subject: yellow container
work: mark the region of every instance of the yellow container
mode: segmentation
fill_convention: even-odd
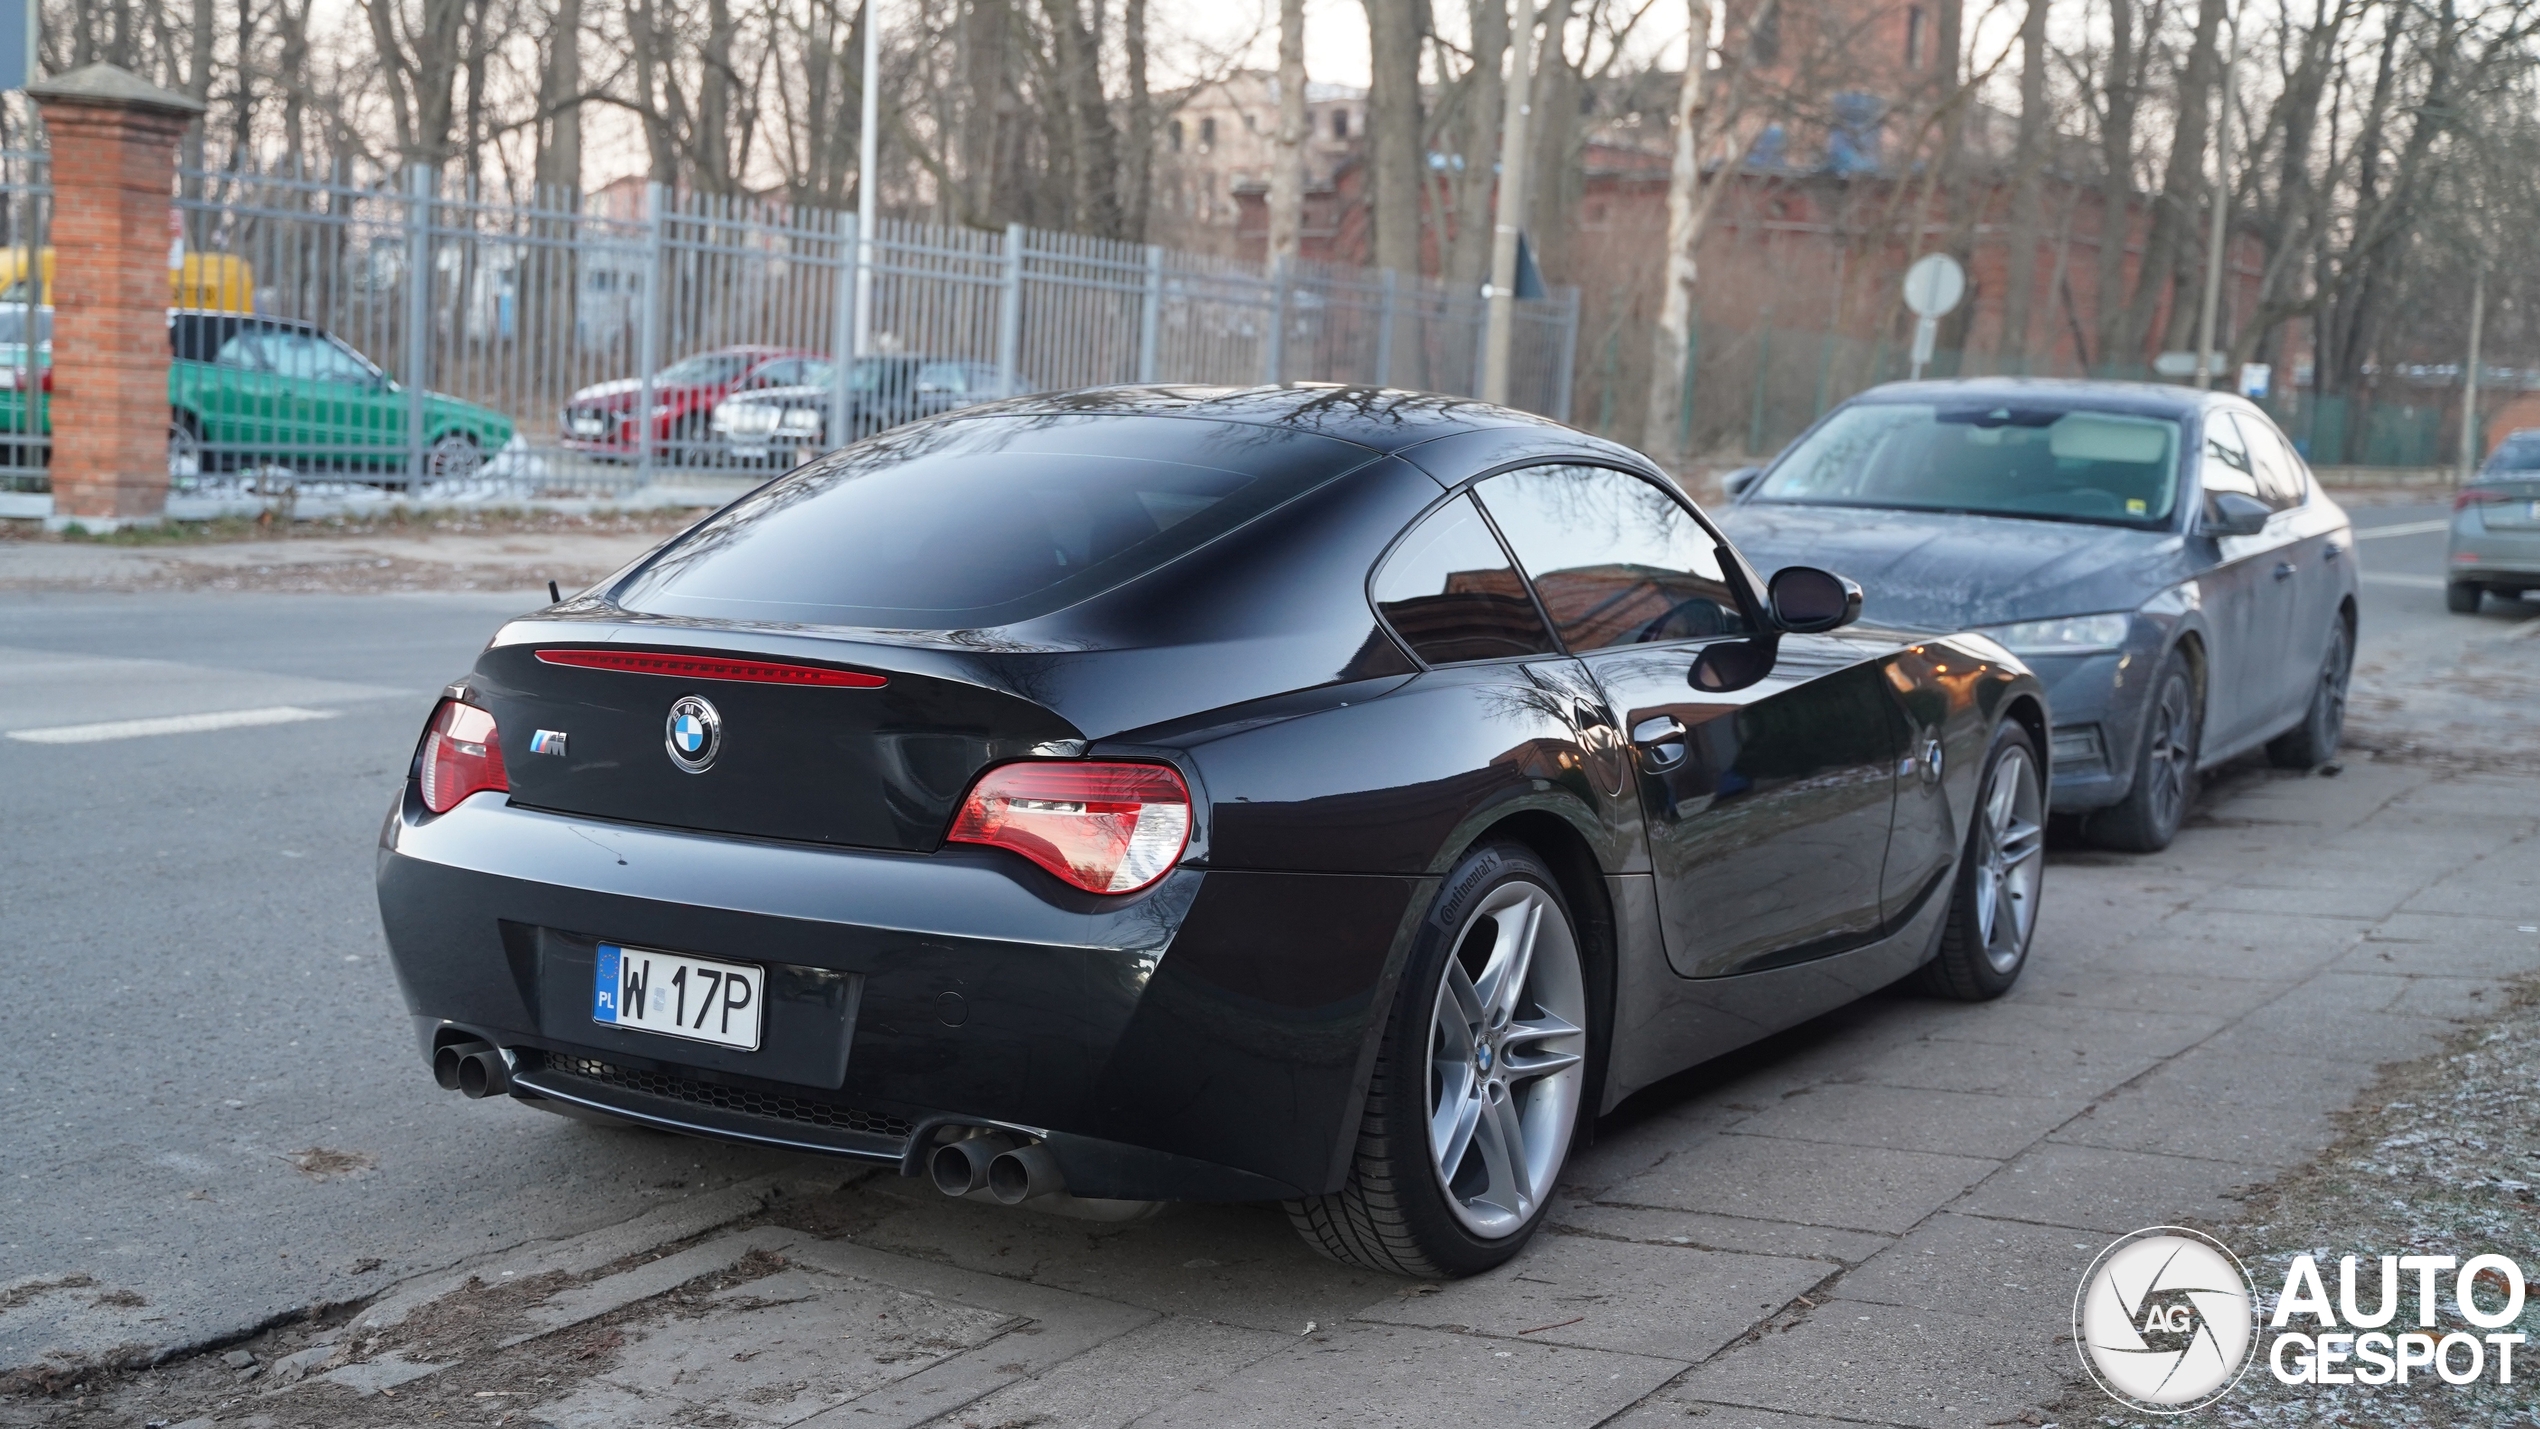
[[[242,312],[254,311],[254,283],[251,265],[236,255],[220,253],[187,253],[170,270],[170,305],[177,308]],[[0,248],[0,302],[26,303],[27,248]],[[53,302],[56,251],[48,245],[35,255],[41,282],[39,305],[49,307]]]

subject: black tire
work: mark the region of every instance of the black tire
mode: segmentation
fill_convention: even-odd
[[[2452,581],[2445,584],[2446,604],[2448,612],[2459,614],[2475,614],[2480,611],[2483,591],[2479,585],[2473,582]]]
[[[2007,720],[1996,732],[1986,755],[1968,835],[1943,927],[1938,955],[1920,969],[1919,984],[1927,992],[1961,1001],[1985,1001],[2001,996],[2017,981],[2028,955],[2042,894],[2047,797],[2034,744],[2024,727]]]
[[[2185,658],[2174,650],[2165,660],[2151,686],[2132,784],[2122,801],[2087,817],[2084,832],[2092,842],[2112,850],[2147,853],[2160,851],[2170,845],[2192,805],[2197,786],[2197,762],[2201,747],[2201,704],[2193,674]]]
[[[2312,698],[2299,725],[2270,741],[2265,748],[2270,762],[2278,768],[2310,770],[2330,761],[2335,755],[2342,737],[2352,659],[2352,637],[2342,616],[2333,625],[2330,646],[2314,683]]]
[[[1291,1222],[1310,1245],[1336,1261],[1377,1271],[1430,1279],[1463,1277],[1490,1269],[1516,1256],[1538,1228],[1578,1128],[1588,1117],[1585,1100],[1600,1050],[1587,1006],[1586,960],[1571,913],[1550,870],[1525,847],[1491,843],[1468,853],[1443,882],[1419,931],[1384,1030],[1347,1178],[1339,1191],[1285,1203]],[[1450,1100],[1483,1110],[1463,1127],[1461,1149],[1441,1159],[1431,1149],[1432,1109]],[[1482,1018],[1462,1060],[1441,1040],[1440,1021],[1456,1006],[1477,1006]],[[1491,978],[1512,938],[1530,950],[1513,994],[1492,995],[1502,980]],[[1532,1196],[1508,1195],[1501,1171],[1512,1131],[1525,1151],[1515,1184],[1531,1183]],[[1447,980],[1458,971],[1479,1004],[1465,1003]],[[1509,1072],[1556,1058],[1568,1059],[1549,1073]],[[1566,1034],[1535,1030],[1560,1021],[1570,1025]],[[1536,933],[1520,936],[1529,916]]]

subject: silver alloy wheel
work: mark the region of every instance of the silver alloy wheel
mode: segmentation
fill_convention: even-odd
[[[2190,740],[2192,728],[2191,692],[2189,682],[2182,677],[2165,681],[2151,713],[2153,731],[2145,754],[2150,766],[2141,776],[2147,780],[2156,824],[2162,830],[2174,829],[2182,821],[2193,771],[2194,753]]]
[[[1466,1230],[1483,1239],[1501,1239],[1530,1223],[1557,1174],[1576,1122],[1583,1086],[1586,1014],[1584,982],[1577,946],[1567,920],[1547,892],[1530,882],[1510,882],[1492,891],[1469,918],[1434,996],[1427,1081],[1428,1141],[1432,1164],[1450,1209]]]
[[[2007,749],[1995,766],[1983,809],[1979,860],[1975,873],[1975,926],[1983,941],[1983,954],[1997,973],[2009,973],[2023,957],[2034,925],[2042,876],[2045,836],[2043,799],[2036,768],[2023,749]]]

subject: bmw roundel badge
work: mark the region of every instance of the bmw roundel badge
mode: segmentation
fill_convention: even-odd
[[[719,752],[722,740],[722,724],[720,714],[711,703],[702,697],[691,695],[681,697],[672,704],[666,726],[666,748],[672,763],[688,773],[703,773],[710,767]]]

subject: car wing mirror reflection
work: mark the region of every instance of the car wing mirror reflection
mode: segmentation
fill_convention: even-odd
[[[1773,669],[1777,659],[1777,637],[1767,634],[1746,639],[1716,641],[1701,648],[1688,674],[1688,682],[1693,688],[1708,693],[1727,693],[1749,687],[1763,680]]]

